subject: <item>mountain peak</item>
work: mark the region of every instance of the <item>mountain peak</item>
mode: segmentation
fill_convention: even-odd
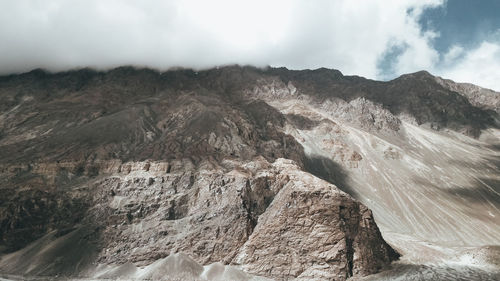
[[[395,79],[395,80],[400,79],[433,79],[436,77],[433,75],[425,70],[421,70],[413,73],[404,74]]]

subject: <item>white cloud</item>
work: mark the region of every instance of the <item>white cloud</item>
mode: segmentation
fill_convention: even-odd
[[[26,71],[36,67],[58,70],[74,67],[90,66],[103,68],[126,64],[144,65],[164,69],[173,66],[183,66],[200,68],[231,63],[284,66],[301,69],[322,67],[337,68],[348,74],[359,74],[374,79],[377,75],[377,60],[392,43],[404,43],[409,46],[398,63],[399,71],[410,71],[428,67],[435,59],[436,53],[429,45],[431,34],[422,34],[418,25],[417,20],[423,8],[442,4],[443,0],[338,0],[334,1],[266,0],[241,1],[229,0],[197,1],[193,0],[179,1],[147,0],[143,1],[89,0],[84,1],[56,0],[19,0],[0,2],[0,72]]]
[[[453,45],[443,57],[443,64],[446,65],[450,65],[454,63],[458,59],[464,55],[465,51],[466,50],[462,47],[457,45]]]
[[[500,43],[490,42],[485,41],[476,48],[468,51],[461,50],[461,56],[453,65],[435,69],[435,73],[446,78],[448,78],[458,82],[468,82],[476,84],[480,86],[500,91]],[[454,51],[450,50],[449,54]]]
[[[417,21],[425,8],[443,5],[445,0],[345,0],[258,0],[248,1],[226,0],[174,0],[170,1],[154,0],[135,1],[131,0],[18,0],[14,1],[0,0],[0,74],[27,71],[37,67],[43,67],[54,71],[86,66],[105,68],[128,64],[147,66],[164,69],[174,66],[202,68],[231,63],[282,66],[297,69],[325,67],[338,69],[347,74],[354,74],[372,78],[382,78],[377,62],[394,46],[405,46],[393,61],[392,70],[396,75],[426,69],[442,76],[460,81],[465,81],[500,90],[499,43],[485,42],[475,50],[466,50],[457,45],[441,56],[432,46],[432,41],[438,34],[433,31],[423,32]]]

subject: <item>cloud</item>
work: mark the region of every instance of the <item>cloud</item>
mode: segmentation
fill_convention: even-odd
[[[315,1],[285,0],[260,0],[246,1],[224,0],[174,0],[170,1],[154,0],[135,1],[131,0],[85,0],[28,0],[0,1],[0,74],[27,71],[39,67],[55,71],[88,66],[102,69],[128,64],[165,69],[176,66],[204,68],[231,63],[280,66],[296,69],[325,67],[338,69],[347,74],[355,74],[375,79],[384,77],[379,61],[395,46],[404,46],[391,61],[392,72],[397,75],[423,69],[436,70],[440,62],[440,55],[432,46],[432,39],[439,35],[433,31],[423,32],[418,22],[425,8],[441,6],[445,0],[319,0]],[[455,71],[439,69],[439,73],[460,76],[461,65],[475,65],[485,62],[472,53],[465,55],[463,62],[453,64]]]
[[[454,57],[454,62],[451,66],[446,65],[440,68],[438,67],[435,72],[439,75],[453,80],[459,82],[472,82],[477,85],[499,91],[500,89],[500,43],[484,41],[476,48],[466,51],[463,48],[455,46],[446,54],[445,61],[450,60],[448,57]]]
[[[446,65],[450,65],[454,63],[458,59],[464,55],[465,51],[466,50],[462,47],[458,45],[453,45],[444,56],[443,59],[443,64]]]
[[[43,67],[54,70],[86,66],[103,68],[126,64],[146,65],[163,69],[174,66],[183,66],[200,68],[229,63],[286,66],[292,68],[307,68],[328,67],[340,69],[345,72],[375,78],[377,74],[377,59],[392,42],[406,42],[410,47],[403,56],[412,67],[427,67],[433,55],[428,46],[428,35],[421,34],[416,20],[423,8],[442,4],[442,0],[400,0],[396,1],[378,0],[299,1],[295,0],[266,1],[262,0],[244,1],[224,0],[202,1],[168,1],[152,0],[138,1],[94,0],[78,1],[56,0],[19,0],[0,2],[0,36],[3,43],[0,47],[0,71],[4,73],[29,70],[35,67]]]

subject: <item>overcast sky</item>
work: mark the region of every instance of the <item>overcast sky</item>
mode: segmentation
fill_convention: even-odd
[[[204,68],[231,63],[280,66],[296,69],[325,67],[338,69],[345,74],[362,76],[374,79],[391,79],[401,74],[425,69],[436,75],[462,82],[470,82],[500,91],[500,0],[472,0],[314,0],[256,0],[248,1],[226,0],[174,0],[170,1],[152,0],[135,1],[129,0],[0,0],[0,74],[23,72],[40,67],[55,71],[81,67],[107,68],[123,65],[149,66],[163,70],[175,66]]]

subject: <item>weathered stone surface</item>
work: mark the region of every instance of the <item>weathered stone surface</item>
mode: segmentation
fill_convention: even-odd
[[[288,279],[296,277],[301,280],[314,280],[320,278],[331,280],[343,280],[354,275],[363,275],[375,273],[398,255],[385,243],[381,243],[381,235],[368,209],[334,186],[307,173],[301,171],[291,163],[280,159],[272,165],[281,170],[280,176],[286,178],[285,184],[264,214],[260,216],[256,228],[234,261],[250,272],[271,277]]]
[[[195,166],[188,160],[167,163],[157,162],[129,162],[119,165],[117,161],[100,162],[102,169],[96,172],[101,176],[85,182],[86,187],[78,193],[66,193],[69,207],[63,208],[59,205],[37,204],[38,200],[44,200],[40,194],[29,195],[18,194],[36,201],[32,209],[26,209],[21,200],[15,208],[5,207],[3,223],[11,221],[11,229],[3,228],[4,244],[13,246],[22,245],[50,230],[71,226],[77,223],[90,226],[98,231],[98,235],[84,242],[95,246],[94,255],[95,261],[101,264],[123,264],[132,262],[138,266],[148,265],[154,261],[179,252],[186,254],[202,265],[218,262],[228,264],[240,264],[251,273],[278,279],[296,277],[314,280],[320,278],[335,278],[341,280],[354,275],[364,275],[376,272],[398,256],[383,240],[369,211],[358,202],[332,185],[303,171],[292,160],[280,159],[271,164],[262,156],[248,162],[223,161],[219,167],[205,161]],[[35,225],[28,225],[30,233],[24,242],[10,240],[19,236],[22,230],[15,226],[16,221],[30,223],[28,217],[39,225],[40,229],[35,231]],[[49,177],[54,177],[52,169],[37,169],[38,172],[47,172]],[[72,206],[79,200],[85,200],[85,206]],[[31,213],[14,213],[21,208],[27,212],[36,209]],[[53,167],[57,164],[46,164],[38,166]],[[41,215],[45,216],[45,220],[36,219]],[[49,270],[46,274],[58,274]],[[169,170],[170,165],[177,167]]]

